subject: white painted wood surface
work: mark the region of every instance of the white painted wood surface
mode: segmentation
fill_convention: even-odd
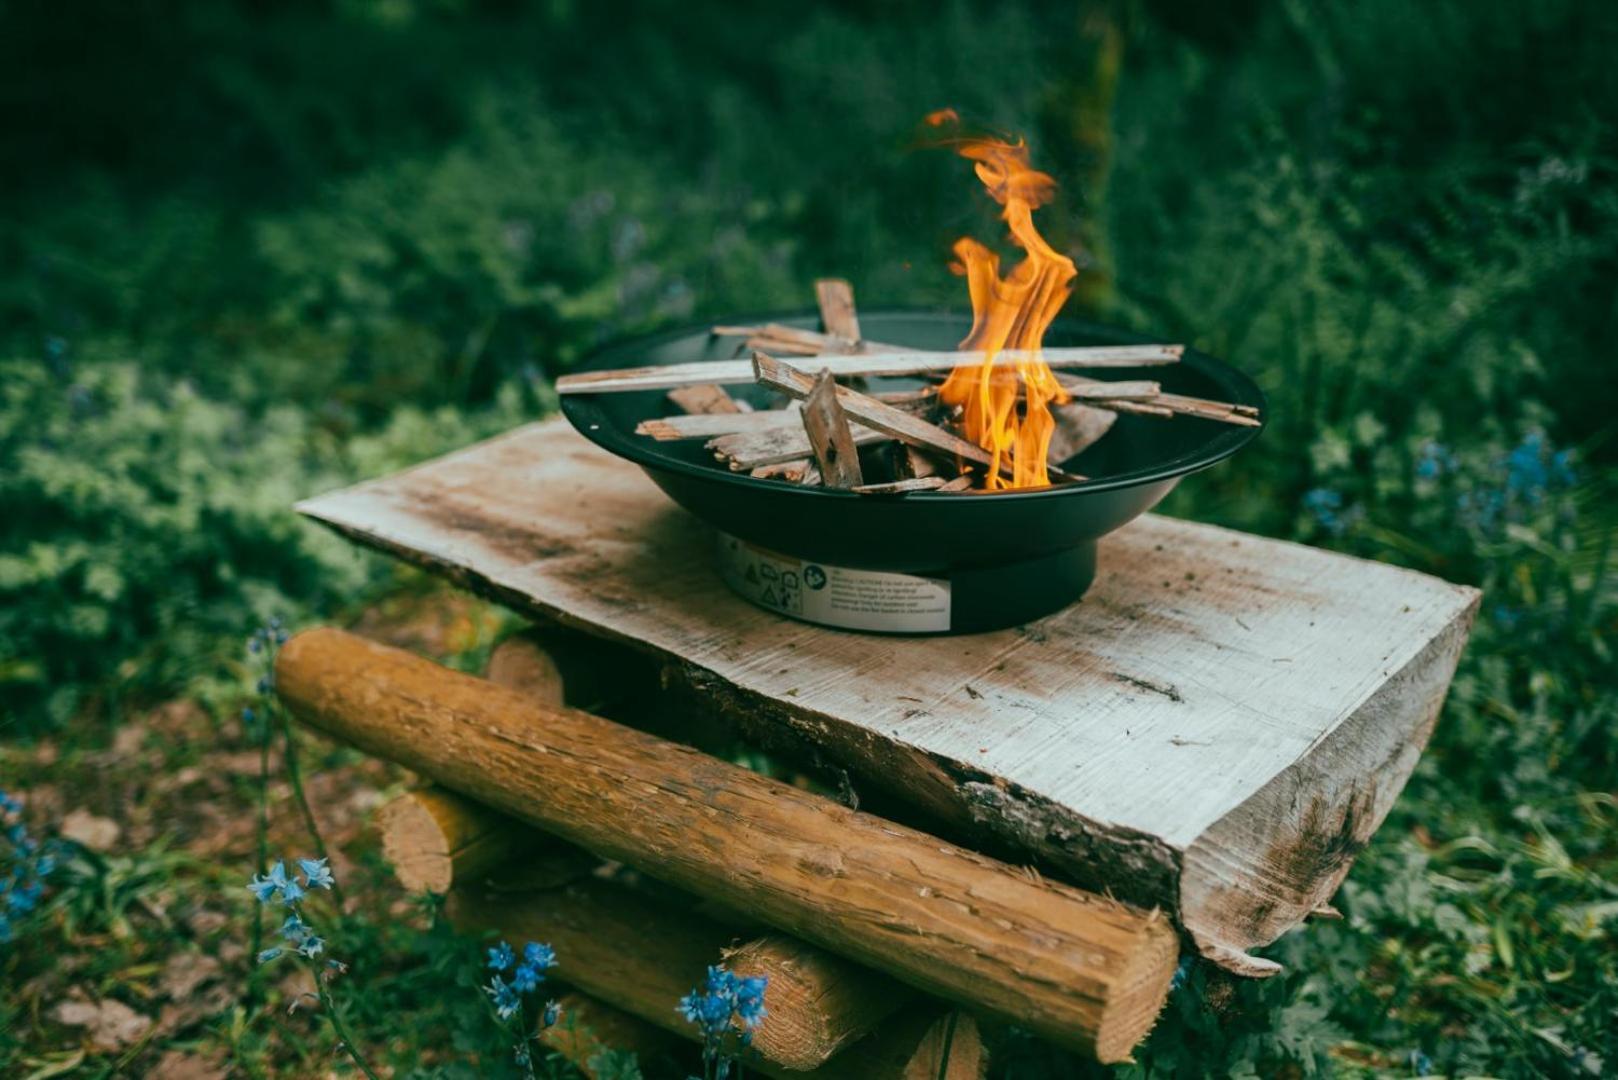
[[[674,676],[759,732],[810,745],[866,782],[899,791],[931,812],[1028,853],[1070,880],[1168,910],[1206,955],[1249,975],[1276,969],[1245,951],[1272,940],[1328,899],[1406,781],[1434,722],[1476,609],[1477,591],[1405,570],[1296,545],[1148,515],[1101,542],[1098,580],[1081,603],[1023,628],[962,638],[869,637],[803,625],[756,608],[726,590],[713,568],[711,531],[668,501],[636,467],[594,447],[559,420],[529,426],[406,472],[303,502],[299,510],[360,540],[439,571],[520,610],[553,618],[660,655]]]

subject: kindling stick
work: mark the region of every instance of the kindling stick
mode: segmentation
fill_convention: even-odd
[[[802,426],[811,444],[825,486],[832,488],[855,488],[864,483],[858,452],[847,416],[836,395],[836,385],[829,372],[822,372],[815,381],[801,409]]]
[[[281,649],[276,662],[276,691],[302,722],[418,772],[609,859],[621,861],[687,890],[721,899],[789,933],[888,973],[922,990],[974,1004],[1044,1036],[1110,1061],[1122,1061],[1158,1015],[1177,961],[1178,940],[1167,918],[1029,875],[1016,868],[702,753],[571,708],[541,705],[507,689],[341,631],[322,628],[298,634]]]
[[[568,374],[557,379],[556,387],[559,394],[622,392],[662,389],[707,383],[728,385],[754,382],[751,362],[743,358]],[[863,376],[878,377],[946,373],[963,364],[980,366],[986,358],[982,352],[897,351],[877,353],[816,355],[794,358],[806,370],[830,370],[836,378]],[[1010,365],[1037,355],[1053,368],[1095,368],[1153,366],[1178,362],[1184,350],[1181,345],[1146,345],[1057,348],[1045,349],[1035,354],[1009,349],[996,355],[996,363]]]

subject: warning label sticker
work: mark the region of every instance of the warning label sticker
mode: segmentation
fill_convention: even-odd
[[[731,587],[755,603],[812,622],[849,629],[901,633],[940,632],[950,629],[951,595],[949,581],[898,573],[859,570],[809,562],[772,552],[722,534],[718,537],[720,571]]]

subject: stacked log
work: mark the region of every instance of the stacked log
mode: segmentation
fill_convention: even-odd
[[[580,710],[533,700],[517,692],[331,629],[299,634],[282,649],[277,668],[278,691],[303,721],[587,849],[695,893],[716,896],[783,930],[933,994],[966,1003],[1109,1062],[1123,1059],[1151,1024],[1165,998],[1177,955],[1175,936],[1165,919],[1039,877]]]

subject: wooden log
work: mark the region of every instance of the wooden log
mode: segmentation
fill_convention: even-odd
[[[802,426],[812,448],[824,485],[833,488],[855,488],[863,483],[858,451],[845,413],[836,396],[836,385],[830,373],[823,371],[816,380],[801,409]]]
[[[768,979],[766,1003],[769,1013],[769,1033],[761,1035],[770,1050],[769,1058],[796,1069],[812,1068],[832,1058],[886,1022],[888,1016],[918,997],[905,986],[785,935],[770,934],[725,951],[724,963],[739,976],[762,976]]]
[[[340,631],[320,628],[296,635],[278,653],[276,687],[283,701],[303,722],[522,818],[609,859],[620,860],[691,892],[717,895],[778,927],[935,994],[969,1002],[1104,1061],[1122,1060],[1156,1018],[1178,957],[1175,933],[1161,916],[1027,875],[1015,868],[680,746],[573,709],[538,706],[512,691]]]
[[[377,818],[384,856],[401,885],[408,891],[446,894],[456,882],[479,881],[496,870],[544,851],[547,839],[525,824],[454,793],[431,787],[407,792],[384,805]]]
[[[741,414],[745,411],[721,386],[710,383],[700,383],[692,385],[679,386],[669,392],[667,398],[687,414],[702,415],[728,415]]]
[[[748,432],[714,438],[706,444],[719,460],[726,461],[733,471],[749,471],[760,466],[812,458],[814,448],[800,421],[793,427],[771,429],[759,432]],[[862,424],[855,424],[850,427],[855,446],[864,446],[888,440],[892,436]]]
[[[744,1068],[778,1080],[945,1080],[982,1080],[987,1063],[979,1028],[969,1014],[943,1011],[922,1002],[909,1007],[866,1038],[821,1067],[804,1071],[785,1069],[750,1053],[741,1060]],[[587,995],[571,991],[559,999],[563,1017],[559,1025],[541,1032],[540,1041],[560,1054],[592,1080],[599,1075],[590,1062],[603,1050],[629,1051],[644,1065],[650,1060],[679,1057],[682,1046],[671,1033]],[[947,1072],[943,1055],[949,1053]],[[773,1012],[766,1025],[775,1023]]]
[[[855,306],[853,288],[847,280],[833,278],[822,278],[814,283],[824,331],[829,336],[848,343],[847,351],[855,352],[861,351],[861,335]]]
[[[888,638],[833,631],[785,620],[713,586],[710,528],[671,508],[637,467],[598,449],[560,420],[529,426],[429,464],[303,503],[299,509],[354,539],[417,564],[544,620],[562,620],[660,659],[670,692],[701,700],[753,736],[848,769],[854,785],[922,808],[958,836],[1039,862],[1043,871],[1169,911],[1202,953],[1236,971],[1257,972],[1244,950],[1273,941],[1329,899],[1402,790],[1431,732],[1476,610],[1478,591],[1407,570],[1192,522],[1148,515],[1101,541],[1101,571],[1083,602],[1026,628],[966,637]]]
[[[769,1023],[755,1035],[755,1045],[763,1060],[791,1070],[812,1070],[859,1039],[917,996],[889,978],[782,935],[769,933],[734,949],[734,929],[698,912],[642,894],[621,883],[598,878],[576,881],[556,890],[515,892],[492,887],[457,890],[446,907],[452,922],[465,932],[498,934],[513,942],[531,940],[548,943],[558,952],[556,978],[683,1038],[698,1038],[700,1033],[674,1010],[676,1001],[703,980],[707,967],[739,956],[732,969],[768,978]]]
[[[947,493],[965,492],[972,489],[975,479],[969,474],[964,474],[948,481],[936,490]]]
[[[635,368],[582,372],[562,376],[555,385],[560,394],[644,391],[708,383],[728,385],[754,382],[751,364],[742,358]],[[950,371],[961,364],[981,365],[986,357],[979,352],[895,351],[857,354],[828,353],[798,358],[794,361],[807,370],[830,369],[835,377],[897,377]],[[1038,353],[1051,368],[1095,368],[1152,366],[1178,362],[1184,350],[1180,345],[1143,345],[1053,348]],[[998,353],[995,362],[1010,365],[1033,355],[1016,349]]]

